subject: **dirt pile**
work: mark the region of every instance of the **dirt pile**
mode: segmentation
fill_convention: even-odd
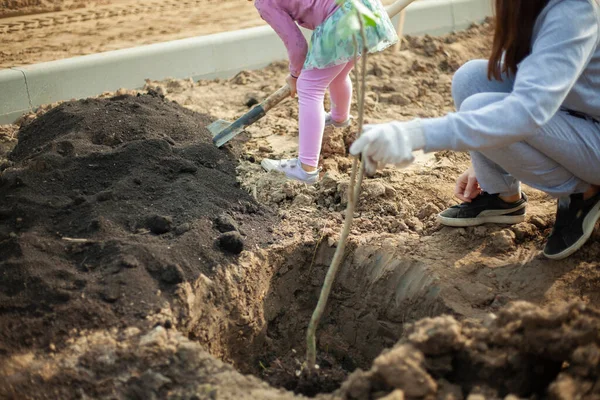
[[[395,347],[382,353],[368,372],[356,371],[343,386],[340,394],[346,399],[379,399],[424,398],[459,399],[469,394],[491,399],[503,398],[509,394],[518,398],[547,397],[553,399],[595,398],[600,395],[600,311],[579,303],[543,309],[526,302],[515,302],[488,319],[487,323],[458,323],[452,316],[421,320],[407,330],[406,338]]]
[[[516,302],[483,322],[457,322],[453,317],[441,317],[421,320],[409,328],[404,338],[394,347],[378,356],[367,371],[356,370],[335,393],[317,395],[318,399],[340,400],[461,399],[593,399],[599,396],[600,312],[581,303],[545,309],[523,302]],[[197,344],[174,330],[167,330],[159,326],[145,333],[133,328],[87,333],[69,339],[63,350],[36,357],[25,357],[0,365],[0,372],[11,378],[0,383],[0,395],[7,384],[17,393],[31,393],[31,382],[44,386],[44,396],[30,396],[34,398],[97,398],[160,399],[288,399],[299,398],[288,392],[271,388],[254,377],[243,376],[209,355]]]
[[[0,182],[0,289],[0,353],[7,354],[19,349],[51,345],[74,328],[109,327],[117,325],[135,325],[170,301],[178,283],[196,280],[202,273],[211,277],[220,266],[230,264],[243,245],[248,249],[272,240],[267,230],[273,218],[238,186],[235,173],[236,157],[231,151],[216,149],[205,126],[211,119],[183,108],[154,94],[79,101],[62,104],[22,128],[18,135],[19,142],[10,155],[12,165],[3,171]],[[233,246],[218,249],[224,243]]]

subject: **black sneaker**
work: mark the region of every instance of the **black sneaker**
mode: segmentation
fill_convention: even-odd
[[[582,194],[574,194],[570,196],[570,201],[567,205],[566,202],[558,202],[555,223],[553,230],[549,237],[543,252],[547,258],[558,260],[566,258],[582,247],[592,234],[596,223],[600,217],[600,193],[585,201]]]
[[[438,222],[446,226],[461,227],[475,226],[487,223],[510,224],[516,224],[525,220],[527,197],[524,192],[521,199],[513,203],[506,202],[500,198],[498,194],[490,194],[483,192],[469,203],[463,203],[449,208],[438,215]]]

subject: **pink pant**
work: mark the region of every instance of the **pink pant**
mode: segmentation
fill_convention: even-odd
[[[352,95],[352,82],[349,74],[353,66],[353,61],[345,64],[323,69],[303,70],[297,82],[297,89],[299,100],[299,159],[304,164],[317,167],[322,144],[325,120],[324,102],[325,92],[329,88],[331,100],[331,114],[334,121],[343,122],[349,118]]]

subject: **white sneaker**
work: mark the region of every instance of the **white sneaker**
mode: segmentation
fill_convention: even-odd
[[[292,159],[275,160],[273,159],[262,159],[261,165],[267,172],[272,171],[276,171],[285,174],[288,178],[309,184],[313,184],[317,182],[319,178],[319,170],[312,172],[308,172],[303,169],[300,162],[296,157]]]
[[[325,120],[325,126],[333,126],[338,128],[342,128],[350,126],[352,117],[349,117],[346,121],[339,123],[333,120],[331,113],[326,113]]]

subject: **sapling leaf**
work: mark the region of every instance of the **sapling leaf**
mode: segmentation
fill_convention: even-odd
[[[339,28],[338,33],[340,37],[345,38],[353,36],[360,31],[360,23],[358,15],[356,12],[349,12],[342,17],[339,22]]]
[[[355,9],[361,16],[365,22],[366,26],[376,26],[378,19],[378,17],[368,8],[359,0],[351,0]]]

